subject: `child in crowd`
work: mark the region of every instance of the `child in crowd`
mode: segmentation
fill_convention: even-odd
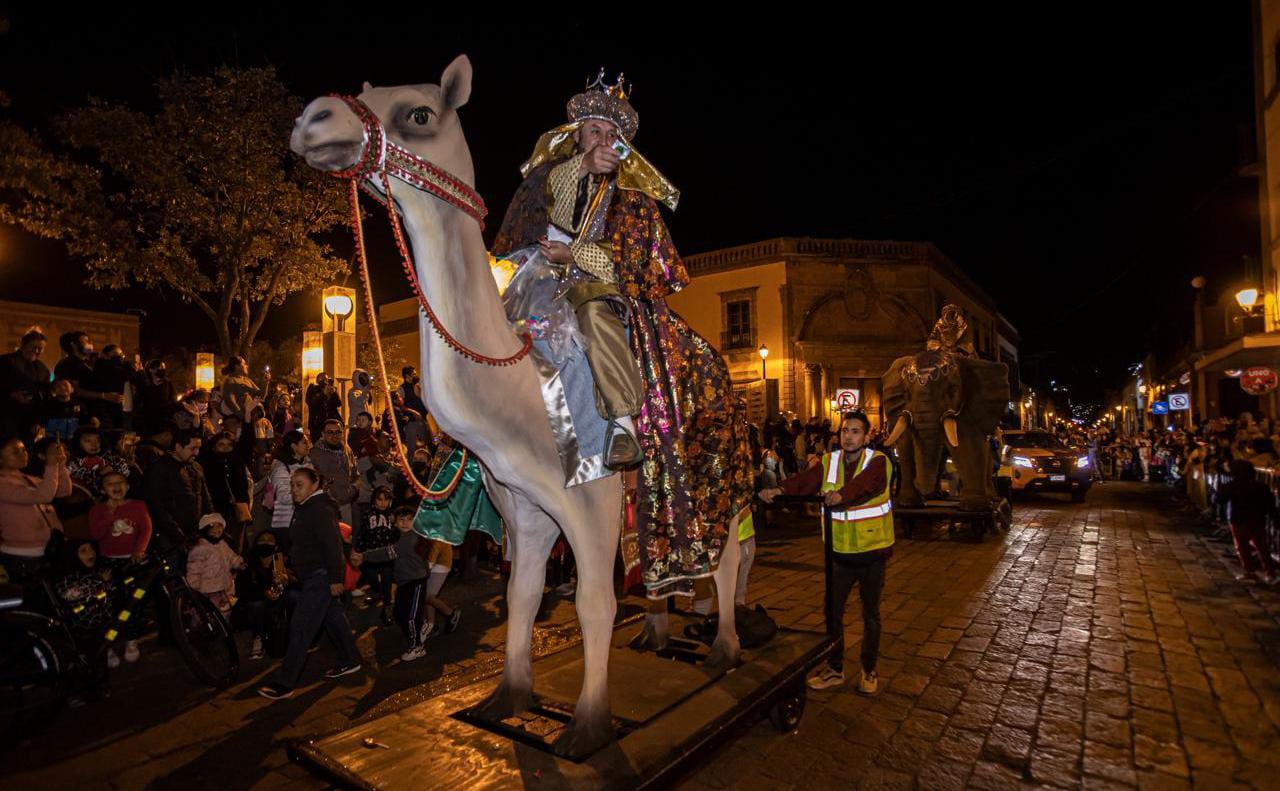
[[[385,486],[379,486],[374,491],[369,507],[363,511],[363,519],[352,540],[354,550],[362,554],[392,546],[399,540],[400,536],[395,523],[395,515],[392,510],[392,490]],[[382,561],[366,560],[361,567],[363,581],[372,585],[372,594],[369,604],[376,602],[382,608],[381,617],[384,624],[390,624],[391,591],[394,574],[394,563],[392,559]]]
[[[71,444],[72,459],[68,464],[68,470],[74,484],[82,488],[96,499],[102,496],[101,477],[109,468],[109,460],[103,453],[102,437],[98,428],[93,426],[81,426],[77,431]]]
[[[114,588],[111,582],[111,571],[101,563],[95,541],[83,539],[69,544],[66,570],[56,585],[57,594],[70,612],[70,626],[78,638],[88,641],[99,641],[113,621],[112,605]],[[132,663],[138,659],[139,653],[136,640],[128,640],[125,650],[125,660]],[[115,650],[108,648],[107,663],[109,668],[119,667],[121,659]]]
[[[245,568],[244,560],[223,540],[226,527],[224,518],[220,514],[212,513],[201,517],[198,525],[200,537],[188,554],[186,579],[188,584],[195,590],[206,595],[224,615],[228,615],[234,604],[235,581],[232,572]]]
[[[373,416],[367,412],[359,412],[355,418],[355,424],[348,430],[347,444],[358,460],[376,453],[377,448],[373,426]]]
[[[152,525],[145,501],[128,499],[129,483],[124,474],[115,470],[108,470],[101,478],[101,487],[104,493],[104,499],[93,506],[89,515],[90,534],[96,542],[108,566],[115,570],[144,557],[152,532]]]
[[[394,523],[399,537],[394,544],[365,553],[353,552],[350,559],[354,565],[361,566],[366,562],[393,562],[396,587],[395,618],[408,640],[408,649],[400,656],[403,661],[414,661],[427,653],[422,642],[426,635],[426,596],[429,573],[429,542],[413,531],[414,509],[402,505],[394,511]]]
[[[277,546],[275,535],[268,530],[257,533],[245,568],[237,575],[236,588],[238,594],[237,609],[243,612],[249,624],[253,637],[249,659],[260,659],[265,655],[264,644],[272,634],[282,634],[285,609],[284,591],[289,581],[286,566]]]
[[[444,633],[450,633],[457,628],[461,615],[461,609],[451,607],[438,596],[452,569],[453,563],[453,546],[447,542],[433,539],[428,542],[428,551],[427,560],[430,573],[427,583],[424,600],[428,607],[421,634],[423,639],[436,636],[442,630],[436,626],[436,613],[438,612],[446,619],[443,629]]]
[[[83,406],[79,399],[74,397],[74,385],[69,379],[59,379],[52,384],[52,397],[44,402],[43,408],[45,428],[49,436],[54,436],[64,441],[69,440],[77,431],[83,416]]]

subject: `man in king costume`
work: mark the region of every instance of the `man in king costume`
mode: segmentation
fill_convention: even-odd
[[[567,102],[568,122],[543,134],[521,172],[525,179],[515,195],[492,247],[500,254],[537,245],[545,259],[564,269],[565,297],[574,309],[596,385],[597,409],[610,424],[604,464],[616,470],[639,464],[636,522],[641,577],[651,598],[692,594],[694,580],[713,573],[734,517],[750,505],[752,486],[747,424],[732,395],[727,367],[713,347],[667,306],[664,297],[682,289],[690,280],[659,211],[659,202],[674,211],[680,192],[630,145],[638,127],[638,115],[630,103],[620,75],[615,86],[605,85],[602,70],[594,82]]]

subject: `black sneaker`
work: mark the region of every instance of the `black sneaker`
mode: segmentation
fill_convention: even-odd
[[[338,666],[325,671],[324,676],[329,679],[333,679],[359,672],[363,667],[359,663],[346,666]]]
[[[291,697],[294,690],[278,683],[273,682],[263,685],[257,689],[257,694],[265,698],[276,700],[285,699]]]
[[[449,617],[445,629],[445,633],[450,633],[457,629],[461,616],[461,611],[460,607],[455,607],[452,613]]]

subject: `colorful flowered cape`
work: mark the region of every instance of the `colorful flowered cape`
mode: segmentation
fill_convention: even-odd
[[[616,189],[605,221],[621,294],[630,304],[632,350],[640,364],[647,391],[646,404],[636,423],[645,460],[640,469],[634,540],[623,539],[624,556],[641,564],[643,581],[651,598],[692,594],[693,580],[714,572],[733,517],[749,506],[752,493],[751,468],[746,419],[732,393],[726,364],[712,346],[666,305],[665,297],[683,288],[690,280],[654,200],[640,191]],[[546,232],[548,217],[547,175],[557,162],[537,166],[516,192],[492,247],[499,254],[535,244]]]

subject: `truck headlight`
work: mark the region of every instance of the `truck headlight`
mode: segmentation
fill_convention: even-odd
[[[1089,466],[1089,456],[1082,456],[1076,459],[1076,464],[1077,468],[1085,468]]]
[[[1030,469],[1034,469],[1034,464],[1030,458],[1022,456],[1014,456],[1013,461],[1014,465]]]

